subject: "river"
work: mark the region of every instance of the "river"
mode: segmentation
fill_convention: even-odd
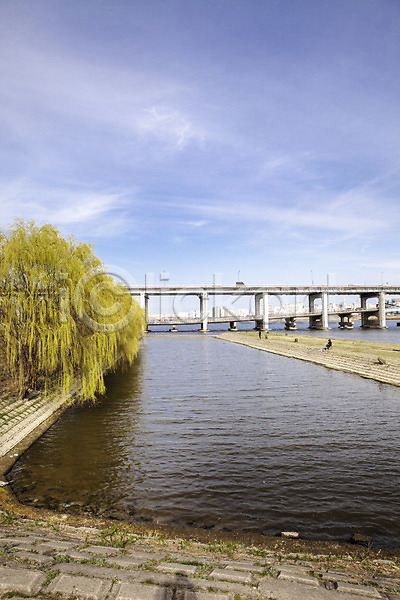
[[[10,479],[15,493],[24,503],[65,511],[107,515],[131,520],[270,534],[286,530],[296,530],[307,539],[348,540],[353,532],[359,532],[372,537],[375,545],[385,547],[400,546],[399,484],[400,480],[400,401],[398,388],[300,361],[270,354],[196,333],[147,335],[133,368],[107,377],[107,394],[94,406],[74,406],[33,445],[14,466]],[[391,327],[387,332],[369,330],[373,338],[382,334],[389,343],[400,340],[400,328]],[[353,330],[344,337],[364,336],[364,332]]]

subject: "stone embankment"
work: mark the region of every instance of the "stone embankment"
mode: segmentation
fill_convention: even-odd
[[[355,353],[342,352],[336,348],[328,351],[323,351],[324,340],[320,340],[319,348],[311,345],[311,341],[315,342],[315,338],[310,338],[310,346],[294,342],[296,338],[290,335],[287,340],[275,339],[272,335],[260,339],[253,334],[248,335],[228,332],[214,336],[219,339],[244,345],[256,349],[291,358],[299,359],[329,368],[351,373],[383,383],[400,386],[400,361],[385,360],[380,364],[377,356],[366,357],[360,356]],[[336,339],[333,344],[336,345]]]
[[[295,554],[282,555],[275,551],[252,548],[239,548],[229,544],[218,546],[184,540],[135,535],[114,527],[103,531],[92,527],[48,524],[16,518],[11,511],[3,511],[0,515],[4,524],[0,526],[0,595],[4,598],[26,597],[47,600],[52,597],[91,600],[234,600],[257,599],[294,600],[355,600],[359,599],[400,600],[400,564],[398,560],[381,559],[378,555],[366,557]]]
[[[60,397],[51,398],[38,395],[32,398],[27,398],[19,399],[16,397],[7,397],[0,400],[0,457],[9,452],[55,414],[68,405],[68,399],[63,399]]]

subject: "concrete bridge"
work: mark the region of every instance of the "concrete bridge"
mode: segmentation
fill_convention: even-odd
[[[137,297],[140,304],[148,315],[148,302],[150,297],[198,296],[200,303],[200,317],[188,320],[182,319],[177,316],[167,321],[162,319],[152,320],[149,316],[148,325],[171,325],[199,323],[202,331],[208,331],[208,323],[229,322],[232,330],[236,328],[236,321],[255,321],[257,329],[268,330],[270,320],[285,319],[287,329],[295,329],[295,318],[308,317],[310,329],[329,329],[328,322],[329,314],[338,315],[340,319],[339,327],[352,327],[351,318],[353,314],[361,313],[361,327],[386,328],[385,299],[387,295],[400,295],[400,286],[387,285],[365,286],[348,285],[342,286],[247,286],[240,282],[234,286],[213,285],[197,286],[136,286],[128,288],[131,295]],[[210,296],[253,296],[255,300],[255,313],[246,317],[229,316],[223,317],[208,317],[207,303]],[[269,306],[269,296],[308,296],[308,304],[309,312],[287,315],[270,315]],[[336,295],[347,296],[357,294],[360,298],[360,306],[356,309],[349,309],[328,313],[328,297]],[[367,306],[367,301],[371,299],[376,299],[375,307]],[[321,305],[316,307],[316,301],[320,301]]]

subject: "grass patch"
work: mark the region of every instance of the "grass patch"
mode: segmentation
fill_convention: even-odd
[[[237,548],[237,544],[233,542],[229,542],[225,543],[219,542],[221,543],[216,543],[212,544],[212,542],[207,548],[208,551],[214,553],[220,553],[228,555],[232,559],[233,555]]]
[[[0,514],[0,519],[2,524],[12,525],[17,518],[17,517],[12,509],[4,509]]]
[[[116,524],[106,529],[102,530],[97,534],[100,536],[101,540],[100,544],[102,545],[119,548],[123,548],[127,545],[132,541],[133,537],[118,527]]]
[[[387,362],[396,365],[400,365],[400,344],[395,344],[383,342],[375,342],[363,340],[332,338],[332,347],[327,354],[352,358],[360,358],[371,361],[376,361],[376,356]],[[296,335],[289,333],[282,333],[268,332],[268,340],[263,340],[263,344],[267,347],[270,342],[294,345],[294,340],[297,339],[296,348],[301,348],[301,347],[321,350],[325,345],[329,337],[329,331],[323,336],[301,335],[296,331]],[[258,339],[258,332],[239,332],[238,335],[254,339]]]
[[[42,585],[44,586],[42,587],[47,587],[54,578],[58,576],[59,572],[57,570],[53,569],[46,571],[46,578]]]

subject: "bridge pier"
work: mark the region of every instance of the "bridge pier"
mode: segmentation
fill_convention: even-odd
[[[200,308],[201,322],[200,331],[205,332],[209,331],[208,330],[208,324],[207,303],[208,296],[207,292],[204,292],[199,296],[200,300]]]
[[[361,309],[366,311],[367,307],[367,299],[378,297],[378,305],[376,310],[372,309],[370,311],[361,313],[361,327],[364,328],[374,327],[379,328],[386,328],[385,297],[385,292],[381,291],[378,295],[365,293],[360,295]]]
[[[340,314],[338,315],[340,319],[339,326],[339,328],[344,329],[349,329],[353,328],[353,322],[351,321],[352,313],[350,312],[346,314]]]
[[[256,324],[255,329],[260,330],[268,330],[269,324],[269,312],[268,297],[268,293],[260,293],[255,295],[255,317]]]
[[[325,292],[319,292],[321,293],[309,294],[309,312],[311,313],[315,312],[315,300],[321,298],[322,302],[321,313],[317,313],[309,317],[309,329],[320,329],[324,330],[329,329],[328,316],[328,294]]]
[[[138,302],[140,307],[144,312],[145,319],[146,325],[146,331],[149,331],[148,322],[147,324],[148,318],[148,311],[149,297],[148,295],[144,293],[140,293],[139,296],[139,300]]]
[[[237,326],[237,325],[236,321],[230,321],[230,324],[229,331],[238,331]]]

